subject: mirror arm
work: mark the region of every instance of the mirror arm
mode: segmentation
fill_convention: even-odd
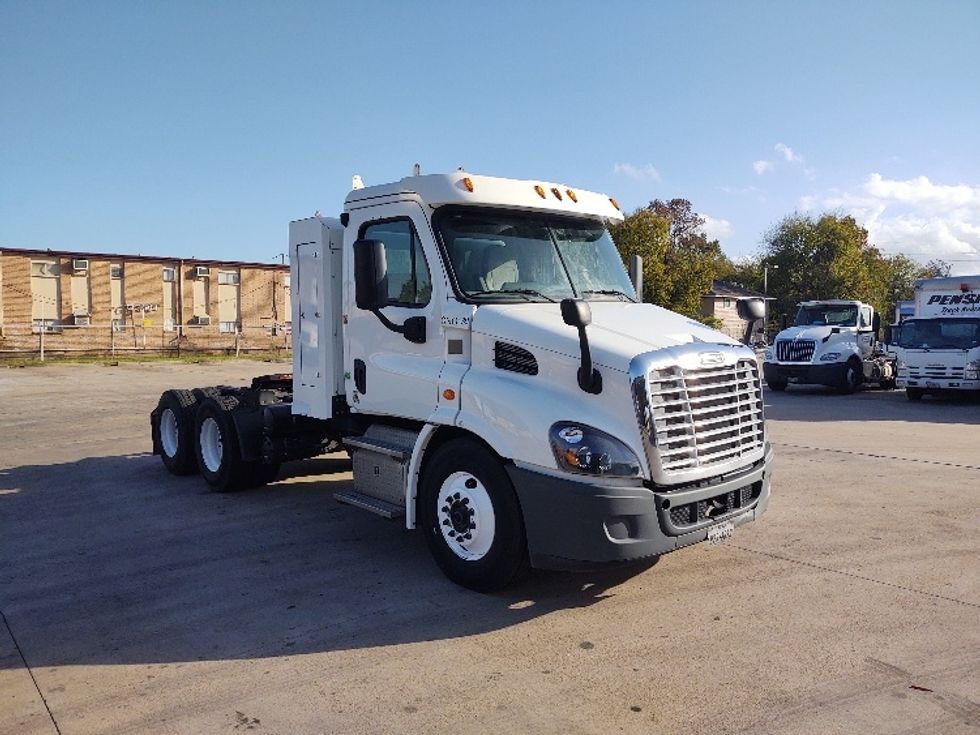
[[[590,348],[584,325],[577,326],[579,339],[581,356],[581,364],[577,375],[579,387],[585,392],[593,394],[599,394],[602,390],[602,382],[601,375],[593,366]]]
[[[407,318],[404,323],[400,325],[396,324],[386,317],[380,309],[375,309],[371,310],[386,328],[392,331],[403,335],[409,341],[414,343],[421,344],[426,342],[426,318],[421,316]]]

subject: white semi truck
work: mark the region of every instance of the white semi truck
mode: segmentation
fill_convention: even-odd
[[[980,391],[980,275],[926,279],[915,282],[914,316],[903,320],[896,350],[898,361],[898,386],[905,389],[909,400],[920,400],[925,394],[943,391]]]
[[[837,388],[841,393],[852,393],[865,383],[875,383],[888,391],[895,387],[896,371],[895,362],[877,337],[880,326],[880,318],[871,305],[854,300],[812,300],[800,302],[794,325],[778,333],[772,346],[765,351],[763,368],[767,385],[771,390],[782,391],[790,384],[819,384]]]
[[[215,491],[229,491],[270,482],[283,462],[346,447],[353,459],[353,487],[334,495],[339,500],[422,529],[437,564],[455,583],[486,591],[508,585],[530,567],[563,568],[650,558],[708,539],[721,539],[764,513],[769,499],[771,452],[766,433],[759,368],[753,351],[703,324],[639,300],[605,225],[623,218],[613,198],[552,183],[457,173],[427,175],[351,191],[338,220],[317,216],[290,223],[293,373],[256,378],[249,388],[218,387],[165,391],[151,417],[154,451],[174,474],[199,472]]]

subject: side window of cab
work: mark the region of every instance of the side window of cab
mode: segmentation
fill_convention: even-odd
[[[863,329],[868,328],[872,327],[871,309],[868,307],[860,307],[860,316],[859,327]]]
[[[407,219],[396,219],[370,223],[362,227],[360,239],[379,240],[384,243],[387,266],[389,305],[419,308],[429,303],[432,289],[430,274],[420,240],[412,222]]]

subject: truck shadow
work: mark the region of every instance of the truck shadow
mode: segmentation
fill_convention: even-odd
[[[508,627],[561,610],[589,606],[615,594],[614,588],[653,565],[622,566],[587,574],[535,573],[525,584],[503,593],[482,595],[459,588],[445,578],[432,561],[420,535],[392,522],[334,502],[331,493],[350,484],[349,459],[338,455],[294,464],[286,475],[268,487],[229,495],[210,493],[200,478],[169,476],[156,457],[140,454],[85,459],[69,463],[0,469],[0,606],[30,666],[155,663],[252,658],[362,648],[473,635]],[[14,656],[0,657],[0,667],[14,664]]]
[[[897,390],[887,391],[868,388],[851,395],[841,395],[832,388],[810,385],[800,386],[792,385],[784,393],[766,389],[763,394],[767,419],[807,422],[844,421],[858,421],[862,422],[891,421],[930,423],[980,424],[980,411],[976,410],[980,402],[980,394],[973,393],[926,395],[921,401],[913,402],[907,399],[904,391]]]

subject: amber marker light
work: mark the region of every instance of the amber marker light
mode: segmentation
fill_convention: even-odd
[[[567,188],[566,193],[570,200],[576,203],[578,202],[576,193],[572,190]]]
[[[611,197],[610,196],[609,200],[614,207],[615,207],[617,211],[621,211],[620,206],[618,202],[615,198]]]
[[[562,200],[562,196],[560,191],[556,188],[554,186],[551,190],[551,191],[556,198],[560,201]]]
[[[474,186],[472,180],[468,177],[464,177],[462,180],[463,184],[468,191],[472,193],[474,190]]]
[[[547,198],[544,190],[543,187],[539,185],[535,185],[534,189],[539,196],[543,199]]]
[[[443,391],[442,395],[445,400],[450,401],[455,399],[456,395],[455,390],[448,388]]]

